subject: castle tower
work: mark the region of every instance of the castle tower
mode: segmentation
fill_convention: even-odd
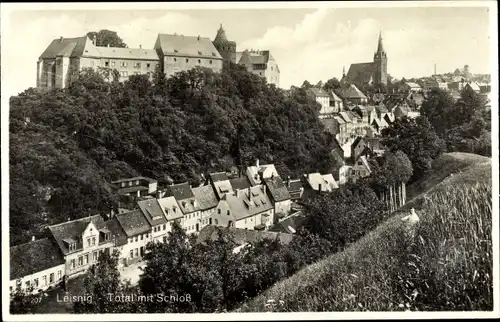
[[[230,61],[234,63],[236,63],[236,42],[232,41],[229,41],[226,36],[225,31],[222,26],[222,23],[213,42],[214,45],[220,54],[225,60]]]
[[[374,83],[378,85],[382,84],[387,86],[387,55],[383,47],[382,37],[380,31],[378,42],[378,46],[377,51],[374,55],[375,74],[374,75]]]

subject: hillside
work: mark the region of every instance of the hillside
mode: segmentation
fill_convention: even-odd
[[[335,254],[303,269],[291,277],[276,284],[261,295],[246,303],[238,310],[243,312],[264,311],[292,312],[303,311],[380,311],[415,310],[493,310],[492,269],[492,248],[491,159],[464,153],[448,153],[434,161],[432,173],[409,189],[415,197],[376,229],[340,253]],[[415,207],[421,223],[416,227],[414,237],[408,235],[400,219],[408,214],[410,207]]]
[[[117,196],[113,194],[109,182],[120,178],[141,175],[157,179],[160,186],[172,183],[190,182],[194,186],[201,181],[201,174],[246,167],[259,159],[262,163],[273,162],[282,176],[296,177],[304,172],[317,171],[328,172],[334,164],[331,151],[334,147],[334,137],[325,131],[317,116],[319,108],[317,104],[301,97],[287,96],[279,89],[241,67],[236,65],[217,73],[200,68],[180,73],[166,80],[162,74],[156,74],[152,82],[146,75],[133,75],[124,83],[106,82],[95,71],[83,71],[78,79],[68,89],[43,92],[30,89],[10,99],[10,209],[11,245],[29,241],[33,235],[39,237],[47,225],[100,213],[108,213],[113,208],[117,208]]]

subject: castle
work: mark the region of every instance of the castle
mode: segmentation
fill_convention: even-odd
[[[213,41],[206,37],[171,34],[158,34],[155,44],[153,49],[132,48],[105,47],[96,45],[96,39],[90,39],[86,36],[74,38],[61,38],[53,40],[39,58],[37,65],[37,89],[66,88],[76,79],[83,68],[90,68],[100,71],[107,80],[126,81],[130,75],[146,74],[152,79],[155,72],[160,68],[168,78],[178,72],[189,70],[197,66],[209,68],[216,72],[221,72],[224,60],[243,65],[251,72],[266,79],[268,83],[279,86],[279,69],[277,63],[268,50],[236,52],[236,42],[228,40],[221,24],[216,36]]]
[[[383,43],[381,33],[379,35],[377,50],[374,55],[373,62],[351,64],[351,65],[346,76],[344,73],[342,81],[360,86],[367,85],[387,85],[387,55],[383,47]]]

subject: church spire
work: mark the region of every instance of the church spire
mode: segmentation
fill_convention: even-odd
[[[381,53],[384,52],[383,44],[382,39],[381,31],[380,30],[379,35],[378,44],[377,53]]]
[[[345,78],[346,74],[345,73],[345,66],[343,66],[342,78]]]

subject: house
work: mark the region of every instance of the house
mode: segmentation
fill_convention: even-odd
[[[162,209],[162,208],[157,199],[152,198],[146,200],[138,201],[137,204],[139,208],[148,222],[151,227],[152,233],[152,241],[157,242],[165,242],[167,235],[167,220]]]
[[[365,141],[367,147],[373,152],[378,155],[379,155],[383,154],[386,148],[383,145],[381,141],[383,140],[379,137],[374,137],[370,138],[368,137],[364,137],[364,141]]]
[[[349,179],[354,182],[356,182],[359,178],[363,178],[369,176],[371,173],[371,169],[367,160],[366,156],[362,155],[357,159],[352,167],[351,172],[350,178]]]
[[[140,176],[138,177],[126,178],[110,182],[118,195],[130,196],[137,197],[141,197],[153,194],[157,191],[157,180],[145,177]]]
[[[409,112],[409,108],[407,104],[405,103],[399,103],[392,109],[392,113],[393,113],[395,118],[397,119],[401,118],[405,116],[408,116]]]
[[[125,266],[142,260],[145,253],[147,244],[153,241],[152,228],[148,221],[141,210],[135,210],[127,213],[117,214],[115,217],[119,225],[123,231],[127,242],[121,246],[120,253],[120,259],[119,264]]]
[[[209,176],[209,182],[216,194],[218,200],[219,199],[220,200],[226,193],[230,193],[233,191],[232,188],[229,178],[225,172],[220,172],[216,173],[211,173]]]
[[[278,176],[278,174],[274,165],[273,164],[261,165],[260,164],[258,158],[256,161],[256,165],[247,167],[246,173],[249,180],[252,186],[259,185],[261,184],[261,180],[268,178],[270,178],[273,176]]]
[[[295,234],[304,223],[306,218],[301,211],[298,211],[293,214],[282,219],[277,223],[270,228],[269,231],[274,232],[289,234]]]
[[[274,176],[276,177],[268,178],[264,179],[264,184],[267,188],[266,191],[271,200],[272,203],[274,203],[274,212],[275,216],[274,219],[276,220],[289,214],[291,210],[291,197],[286,185],[280,177]]]
[[[326,174],[322,175],[319,173],[312,173],[308,174],[304,174],[306,185],[306,190],[304,193],[307,197],[315,193],[322,192],[331,192],[339,187],[332,174]]]
[[[339,186],[342,185],[346,184],[348,182],[349,176],[351,172],[352,166],[345,164],[339,168],[338,172],[338,176],[334,176],[334,179],[336,179]]]
[[[58,246],[64,257],[66,276],[71,277],[84,272],[92,265],[96,263],[100,254],[104,252],[111,253],[116,244],[116,240],[121,236],[114,235],[109,228],[109,222],[105,222],[100,215],[95,215],[54,225],[48,227],[51,236]]]
[[[343,96],[347,101],[348,101],[354,104],[366,104],[368,100],[368,99],[365,94],[364,94],[353,84],[352,84],[342,92]]]
[[[343,102],[343,100],[336,94],[332,91],[329,91],[328,93],[329,95],[330,107],[333,108],[333,112],[331,113],[338,113],[344,109]]]
[[[409,105],[413,110],[419,110],[423,103],[425,99],[423,93],[410,93],[407,98]]]
[[[404,81],[405,82],[400,83],[398,87],[398,90],[402,92],[409,93],[417,93],[422,91],[422,87],[418,84],[417,83]]]
[[[371,125],[375,132],[375,133],[380,134],[382,129],[388,127],[388,125],[386,121],[382,118],[376,118],[372,121]]]
[[[362,105],[358,105],[354,108],[353,108],[352,112],[356,112],[358,114],[362,121],[364,123],[367,125],[371,124],[371,123],[376,116],[376,111],[374,106]]]
[[[199,218],[196,223],[196,227],[195,228],[198,233],[203,227],[203,223],[205,219],[210,217],[214,212],[218,204],[219,200],[216,196],[215,192],[211,185],[205,185],[205,186],[193,188],[192,190],[200,213]]]
[[[336,133],[336,137],[338,141],[338,142],[343,143],[347,140],[349,133],[349,126],[342,116],[335,116],[333,119],[333,124],[335,128]]]
[[[167,220],[167,233],[171,231],[173,222],[176,221],[182,226],[181,222],[184,215],[179,205],[174,197],[170,196],[171,197],[164,197],[157,200],[159,204],[164,213],[165,217]]]
[[[448,89],[448,84],[444,81],[440,79],[432,78],[430,79],[429,79],[424,83],[423,90],[427,92],[432,90],[433,89],[449,90]]]
[[[270,227],[274,221],[274,205],[267,194],[265,185],[261,185],[251,187],[245,190],[236,190],[231,194],[226,194],[220,201],[211,217],[206,220],[206,224],[226,227],[233,227],[247,229],[264,229]]]
[[[280,74],[280,70],[278,65],[275,59],[269,50],[255,50],[245,50],[242,52],[236,52],[236,62],[240,65],[245,66],[248,71],[265,79],[268,84],[273,84],[277,87],[279,86]]]
[[[287,189],[290,195],[291,200],[294,201],[299,200],[302,198],[302,194],[304,190],[302,181],[300,179],[292,180],[289,177],[285,183],[287,187]]]
[[[181,221],[181,226],[185,229],[187,233],[193,233],[197,232],[197,226],[199,229],[198,221],[201,217],[201,211],[198,205],[191,187],[188,182],[184,182],[186,183],[174,184],[167,186],[166,196],[173,196],[177,201],[184,215]]]
[[[64,256],[52,239],[45,238],[38,240],[33,240],[27,243],[10,247],[10,293],[14,292],[19,289],[25,293],[33,292],[33,293],[56,286],[64,280],[66,272]]]
[[[270,231],[265,231],[253,230],[231,227],[222,227],[213,225],[205,226],[197,237],[197,243],[204,243],[210,240],[214,241],[218,239],[221,232],[226,233],[231,235],[238,246],[248,245],[253,244],[266,239],[274,240],[278,240],[281,244],[285,245],[291,242],[293,238],[293,234]]]
[[[481,90],[478,84],[474,82],[470,82],[466,84],[464,88],[471,89],[476,93],[480,93],[481,91]]]
[[[364,138],[365,137],[358,136],[353,142],[351,146],[351,157],[356,160],[363,152],[367,146],[367,144]]]
[[[319,117],[322,118],[333,113],[334,113],[334,107],[330,106],[330,94],[319,88],[312,87],[312,88],[307,89],[306,92],[309,98],[317,102],[320,106]]]

